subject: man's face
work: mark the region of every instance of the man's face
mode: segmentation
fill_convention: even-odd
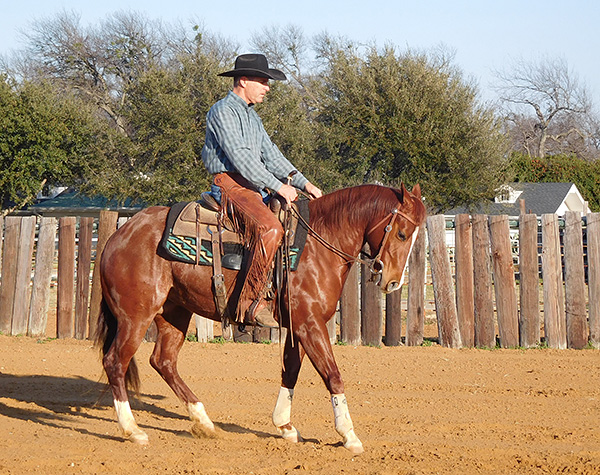
[[[247,101],[252,104],[262,103],[265,95],[270,89],[267,78],[257,77],[247,77],[246,80],[245,93]]]

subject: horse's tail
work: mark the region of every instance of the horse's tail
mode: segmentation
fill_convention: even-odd
[[[109,307],[104,298],[102,298],[98,319],[95,339],[96,345],[100,347],[103,358],[107,354],[115,339],[117,334],[118,322],[116,318]],[[138,370],[135,358],[132,358],[128,366],[125,376],[126,387],[139,395],[140,382]]]

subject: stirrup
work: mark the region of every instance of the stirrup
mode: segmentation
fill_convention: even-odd
[[[262,308],[257,312],[256,309],[264,299],[258,297],[250,306],[246,312],[244,324],[248,325],[252,325],[269,328],[277,328],[280,326],[274,317],[270,302],[266,301],[267,305]]]

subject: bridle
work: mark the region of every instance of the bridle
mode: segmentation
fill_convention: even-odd
[[[378,222],[367,231],[367,237],[389,219],[388,224],[385,226],[383,238],[377,254],[374,258],[365,259],[358,256],[353,256],[339,249],[325,239],[316,232],[294,207],[290,207],[292,211],[296,216],[317,240],[325,247],[342,258],[346,259],[346,263],[360,263],[366,265],[371,273],[371,279],[377,286],[381,282],[384,266],[381,256],[388,239],[393,228],[393,224],[399,215],[418,228],[417,222],[411,217],[397,208],[393,209]]]
[[[391,217],[384,230],[384,235],[378,252],[376,256],[370,260],[368,267],[371,274],[371,279],[378,285],[380,284],[384,268],[384,262],[380,259],[393,227],[394,222],[398,216],[401,216],[408,221],[417,227],[416,221],[395,207],[391,212],[367,231],[367,236],[368,236],[385,222],[391,213]]]

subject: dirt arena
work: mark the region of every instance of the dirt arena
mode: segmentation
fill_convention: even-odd
[[[142,447],[121,440],[109,395],[100,396],[103,387],[98,354],[90,342],[0,336],[0,474],[42,473],[47,474],[143,474],[147,473],[218,474],[298,474],[302,473],[411,474],[448,473],[461,474],[600,473],[600,353],[595,350],[450,350],[438,346],[384,348],[336,346],[334,350],[346,382],[346,393],[357,434],[365,445],[365,454],[355,457],[344,449],[335,430],[328,394],[309,361],[304,365],[296,391],[292,420],[306,441],[293,445],[277,437],[269,418],[279,388],[280,348],[278,344],[204,343],[186,342],[180,356],[180,372],[202,400],[218,429],[216,439],[193,439],[185,409],[147,362],[153,345],[145,342],[137,353],[142,382],[142,397],[132,403],[138,424],[150,435],[150,446]]]

